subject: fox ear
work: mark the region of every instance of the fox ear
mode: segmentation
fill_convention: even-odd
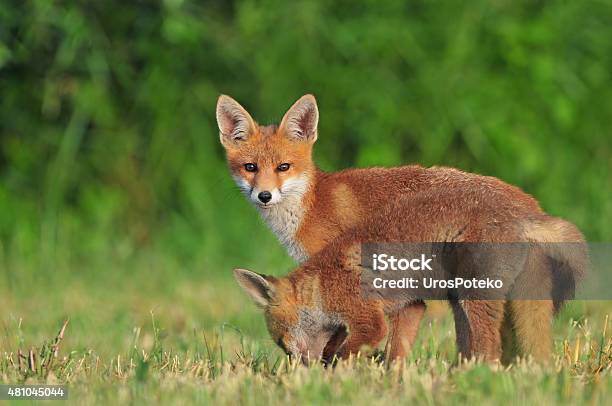
[[[238,283],[242,288],[258,306],[265,307],[269,305],[274,295],[274,287],[270,281],[274,278],[263,275],[244,269],[234,269],[234,276]]]
[[[220,140],[224,147],[236,147],[241,141],[245,141],[251,134],[255,127],[254,121],[247,111],[236,101],[232,98],[222,94],[217,100],[216,115],[217,121],[220,132]]]
[[[293,140],[314,143],[317,138],[317,132],[319,115],[315,96],[308,94],[303,96],[292,105],[283,118],[279,127],[281,131],[285,132],[286,136]]]

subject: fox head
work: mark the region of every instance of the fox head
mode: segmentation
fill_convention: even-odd
[[[221,95],[217,103],[216,114],[221,142],[225,149],[231,173],[242,192],[257,206],[264,209],[277,205],[289,197],[302,196],[308,188],[309,182],[314,173],[315,168],[312,158],[312,148],[317,138],[318,112],[316,101],[313,95],[304,95],[289,109],[278,126],[259,126],[242,106],[229,96]]]
[[[326,363],[332,361],[334,356],[340,351],[348,336],[348,327],[338,316],[325,311],[322,307],[319,292],[317,276],[307,277],[300,281],[300,286],[296,286],[297,282],[288,277],[280,278],[263,275],[245,269],[235,269],[234,274],[238,283],[247,294],[264,312],[268,330],[273,340],[286,354],[307,364],[313,361],[321,360]]]

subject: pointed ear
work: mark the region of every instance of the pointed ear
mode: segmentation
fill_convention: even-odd
[[[293,104],[282,119],[279,129],[285,133],[291,140],[313,143],[316,141],[319,115],[315,96],[308,94],[303,96]]]
[[[274,278],[263,275],[244,269],[234,269],[234,276],[238,283],[257,305],[261,307],[265,307],[269,305],[274,295],[274,287],[271,282]]]
[[[217,101],[216,114],[217,121],[220,132],[220,141],[225,148],[238,146],[241,142],[246,140],[252,133],[255,128],[255,122],[249,114],[239,103],[229,96],[221,95]]]

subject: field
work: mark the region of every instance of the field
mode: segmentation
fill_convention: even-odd
[[[376,359],[363,356],[341,362],[334,368],[312,367],[290,364],[267,336],[262,317],[227,277],[212,281],[204,277],[187,277],[178,270],[161,270],[152,265],[134,264],[134,268],[121,269],[121,277],[100,277],[90,280],[76,277],[59,285],[31,281],[17,287],[19,294],[0,291],[1,324],[0,341],[0,381],[16,383],[64,383],[68,385],[70,404],[128,403],[141,404],[156,401],[172,404],[213,401],[217,404],[242,404],[265,405],[328,402],[343,404],[388,404],[399,400],[416,404],[478,403],[483,404],[608,404],[612,386],[612,321],[607,324],[610,313],[609,302],[576,302],[567,306],[555,322],[555,358],[551,365],[541,366],[524,359],[508,367],[472,363],[457,365],[452,321],[444,304],[434,303],[423,324],[414,353],[404,366],[396,365],[388,369]],[[58,358],[53,357],[53,345],[65,319],[69,320],[59,344]],[[29,361],[31,351],[35,362]]]

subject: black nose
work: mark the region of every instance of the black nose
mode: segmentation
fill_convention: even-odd
[[[262,193],[261,191],[258,195],[259,200],[263,203],[266,203],[270,201],[272,197],[272,194],[268,191],[263,191]]]

